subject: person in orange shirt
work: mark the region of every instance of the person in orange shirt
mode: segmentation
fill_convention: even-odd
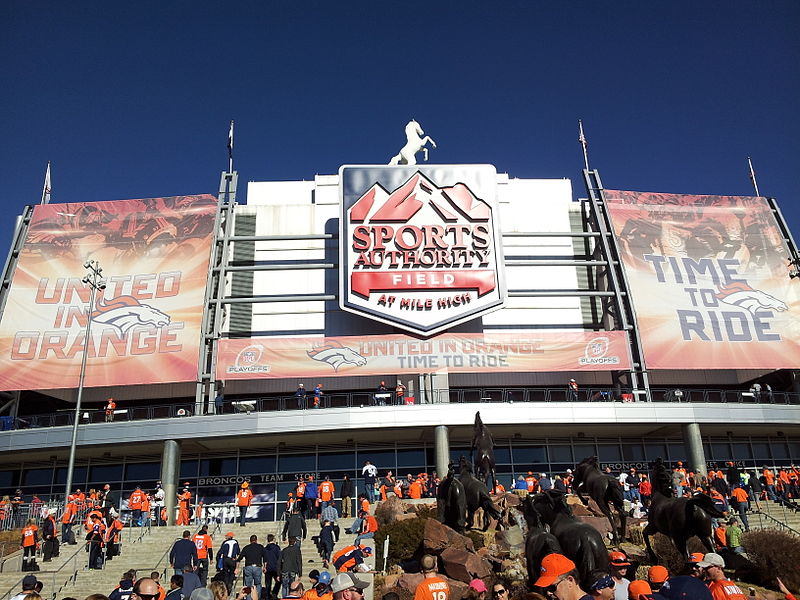
[[[207,578],[209,570],[209,556],[213,556],[213,542],[211,537],[208,533],[208,525],[203,525],[198,532],[193,536],[192,540],[197,550],[198,561],[197,574],[203,586],[207,586]]]
[[[240,527],[244,527],[246,523],[246,515],[253,499],[253,494],[249,487],[249,482],[246,481],[241,484],[240,490],[236,493],[236,500],[239,511],[239,521]]]
[[[38,528],[35,523],[35,519],[29,519],[23,529],[19,548],[23,550],[22,571],[38,571],[39,569],[36,563],[36,551],[40,545],[38,534]]]
[[[65,507],[64,512],[61,518],[62,528],[62,543],[67,544],[76,545],[75,536],[73,531],[73,527],[77,516],[78,509],[73,494],[70,498]]]
[[[137,485],[134,491],[130,495],[128,501],[128,507],[132,512],[132,524],[136,526],[141,526],[142,508],[142,504],[144,497],[144,493],[141,489],[141,487]]]
[[[775,476],[773,471],[769,469],[767,465],[763,465],[762,474],[764,481],[764,487],[768,499],[773,501],[777,501],[775,486]]]
[[[115,556],[119,556],[119,544],[122,530],[124,526],[121,520],[115,518],[106,529],[105,533],[106,555],[106,560],[110,560]]]
[[[89,569],[102,569],[103,557],[102,553],[105,543],[105,535],[106,527],[102,520],[101,516],[97,513],[91,513],[91,523],[86,538],[87,544],[89,547]]]
[[[368,513],[364,513],[360,516],[362,520],[361,530],[356,533],[360,534],[354,539],[354,545],[358,546],[363,539],[373,539],[375,533],[378,529],[378,523],[374,516]]]
[[[152,497],[148,493],[144,493],[142,502],[141,511],[141,522],[142,526],[150,526],[151,520],[151,513]]]
[[[704,572],[709,581],[708,588],[711,593],[713,600],[746,600],[748,598],[734,582],[726,579],[724,571],[725,563],[723,557],[716,553],[706,553],[702,562],[696,563]]]
[[[497,495],[505,493],[505,487],[498,481],[500,480],[495,479],[494,484],[492,491],[492,494]]]
[[[370,504],[365,494],[361,494],[359,497],[360,499],[360,510],[365,512],[369,512]]]
[[[179,512],[176,525],[188,525],[190,520],[191,493],[187,487],[184,487],[182,493],[177,495]]]
[[[721,550],[727,548],[727,533],[726,535],[727,525],[724,520],[720,520],[718,527],[715,528],[713,534],[713,539],[715,546],[716,550]]]
[[[329,476],[326,475],[323,481],[319,484],[318,489],[319,498],[321,502],[321,509],[325,508],[334,501],[335,491],[335,485],[330,481]]]
[[[412,499],[418,499],[422,498],[422,491],[423,489],[421,480],[417,477],[409,486],[409,497]]]
[[[525,478],[525,480],[527,485],[528,493],[535,493],[538,486],[538,482],[536,478],[530,470]]]
[[[394,484],[393,491],[396,497],[398,498],[402,498],[403,494],[402,487],[399,481],[395,481]]]
[[[114,412],[116,408],[116,403],[113,398],[109,398],[106,405],[105,410],[105,422],[113,422],[114,418]]]
[[[746,513],[748,507],[749,499],[747,492],[738,484],[731,492],[731,507],[736,510],[737,510],[746,532],[749,531],[749,525]]]
[[[426,554],[422,558],[420,563],[423,579],[416,587],[414,595],[414,600],[449,600],[450,595],[450,591],[448,583],[436,574],[436,559],[433,555]]]

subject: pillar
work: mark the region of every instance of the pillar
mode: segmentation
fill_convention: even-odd
[[[165,440],[162,454],[161,475],[162,486],[165,493],[165,505],[167,516],[167,525],[174,525],[176,518],[176,510],[178,481],[180,474],[181,450],[179,441],[173,440]]]
[[[706,477],[708,474],[706,466],[706,462],[699,424],[697,423],[687,423],[682,425],[682,431],[685,449],[686,448],[690,465],[696,474]]]
[[[449,440],[449,436],[448,427],[444,425],[440,425],[435,427],[435,436],[434,440],[435,450],[435,456],[437,473],[442,480],[447,476],[450,459]]]

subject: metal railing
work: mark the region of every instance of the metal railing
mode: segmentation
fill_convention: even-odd
[[[775,391],[757,393],[745,390],[670,388],[652,388],[648,391],[624,389],[618,390],[608,387],[589,387],[573,392],[565,388],[511,388],[493,387],[434,390],[427,402],[432,404],[443,403],[524,402],[528,403],[547,402],[639,402],[760,404],[781,405],[800,405],[800,394]],[[295,395],[288,396],[244,398],[226,402],[222,413],[243,413],[300,410],[317,410],[312,405],[313,398],[307,397],[301,407]],[[320,408],[356,408],[368,406],[399,405],[419,403],[419,399],[398,396],[392,393],[388,399],[376,398],[376,392],[353,391],[355,392],[328,393],[322,396]],[[113,423],[192,416],[198,407],[195,403],[170,404],[133,407],[117,411]],[[55,413],[18,417],[7,425],[14,429],[54,427],[72,425],[74,412],[63,411]],[[82,411],[82,421],[87,424],[107,422],[103,410]]]

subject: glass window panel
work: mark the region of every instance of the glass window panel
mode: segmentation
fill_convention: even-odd
[[[518,446],[514,445],[512,449],[513,462],[517,469],[530,466],[534,464],[542,464],[548,462],[546,446]]]
[[[580,443],[576,443],[574,446],[574,459],[577,464],[579,462],[585,458],[590,457],[597,455],[597,452],[594,444]]]
[[[86,466],[79,467],[75,466],[73,473],[73,486],[84,488],[87,480],[87,474],[88,470]],[[56,471],[54,483],[64,485],[66,482],[67,467],[59,467]]]
[[[91,466],[89,480],[90,482],[103,484],[114,481],[121,481],[123,473],[123,464],[114,464],[112,465],[95,465]]]
[[[145,480],[158,480],[160,477],[160,463],[127,463],[125,480],[134,484],[143,482]]]
[[[598,444],[598,450],[599,452],[598,457],[601,462],[617,462],[621,461],[621,453],[619,444]]]
[[[278,460],[278,472],[287,473],[312,473],[316,471],[316,454],[280,454]]]
[[[495,460],[496,464],[511,464],[511,451],[508,445],[504,443],[504,444],[494,447]]]
[[[712,442],[711,445],[712,456],[715,461],[726,460],[731,459],[731,454],[728,442]]]
[[[800,462],[800,442],[789,442],[790,457],[793,463]]]
[[[46,468],[44,469],[28,469],[23,472],[23,486],[48,486],[51,484],[52,474],[52,469]]]
[[[451,446],[450,451],[450,460],[458,465],[459,460],[462,455],[469,459],[470,455],[470,448],[467,446]]]
[[[572,453],[572,449],[570,445],[550,445],[549,448],[550,455],[552,463],[559,463],[557,462],[574,464]]]
[[[686,451],[683,443],[677,443],[673,442],[668,444],[669,456],[671,461],[687,461]]]
[[[426,462],[425,451],[421,449],[397,449],[397,464],[398,468],[404,468],[407,466],[422,464]]]
[[[771,445],[771,450],[773,458],[776,459],[784,460],[789,458],[788,448],[787,450],[786,443],[782,440],[772,440]]]
[[[623,460],[627,462],[635,461],[636,462],[641,462],[645,461],[645,455],[643,446],[639,443],[622,443],[622,450]]]
[[[747,460],[752,459],[752,454],[749,443],[744,442],[742,443],[732,443],[733,457],[738,460]]]
[[[237,474],[237,460],[235,457],[223,458],[216,458],[202,459],[200,462],[200,477],[215,476],[228,476]]]
[[[239,462],[239,474],[244,474],[275,473],[276,469],[276,458],[273,454],[269,456],[245,457],[240,457]]]
[[[770,459],[771,457],[769,448],[769,444],[764,442],[752,442],[753,455],[755,459]]]
[[[396,466],[396,458],[394,449],[386,450],[379,450],[359,449],[357,455],[357,465],[359,469],[363,468],[364,462],[368,460],[379,469],[379,474],[383,475],[386,470],[394,470]]]
[[[180,478],[184,479],[187,478],[197,478],[198,460],[184,460],[186,461],[181,461]]]
[[[17,485],[19,475],[19,471],[0,471],[0,488],[13,487]]]
[[[645,446],[646,456],[648,461],[653,461],[657,458],[661,457],[664,461],[668,459],[667,449],[665,444],[659,443],[646,443]]]
[[[322,475],[327,471],[349,471],[354,468],[355,460],[355,452],[341,452],[337,453],[320,453],[318,459],[318,470]]]

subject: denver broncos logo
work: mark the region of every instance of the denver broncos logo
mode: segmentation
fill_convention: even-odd
[[[336,341],[332,340],[322,345],[316,347],[312,350],[306,353],[312,359],[327,363],[337,371],[342,365],[351,364],[358,366],[363,366],[367,364],[367,359],[352,349],[344,346]]]
[[[720,287],[719,293],[715,295],[717,299],[724,303],[742,308],[754,315],[760,310],[773,309],[780,312],[786,311],[788,307],[784,302],[760,290],[756,290],[752,288],[745,282],[733,282],[725,286]]]
[[[148,305],[141,304],[137,299],[131,296],[120,296],[108,301],[102,298],[98,301],[96,309],[92,314],[93,321],[116,327],[124,336],[135,326],[149,325],[158,328],[168,325],[171,318],[166,314]]]

